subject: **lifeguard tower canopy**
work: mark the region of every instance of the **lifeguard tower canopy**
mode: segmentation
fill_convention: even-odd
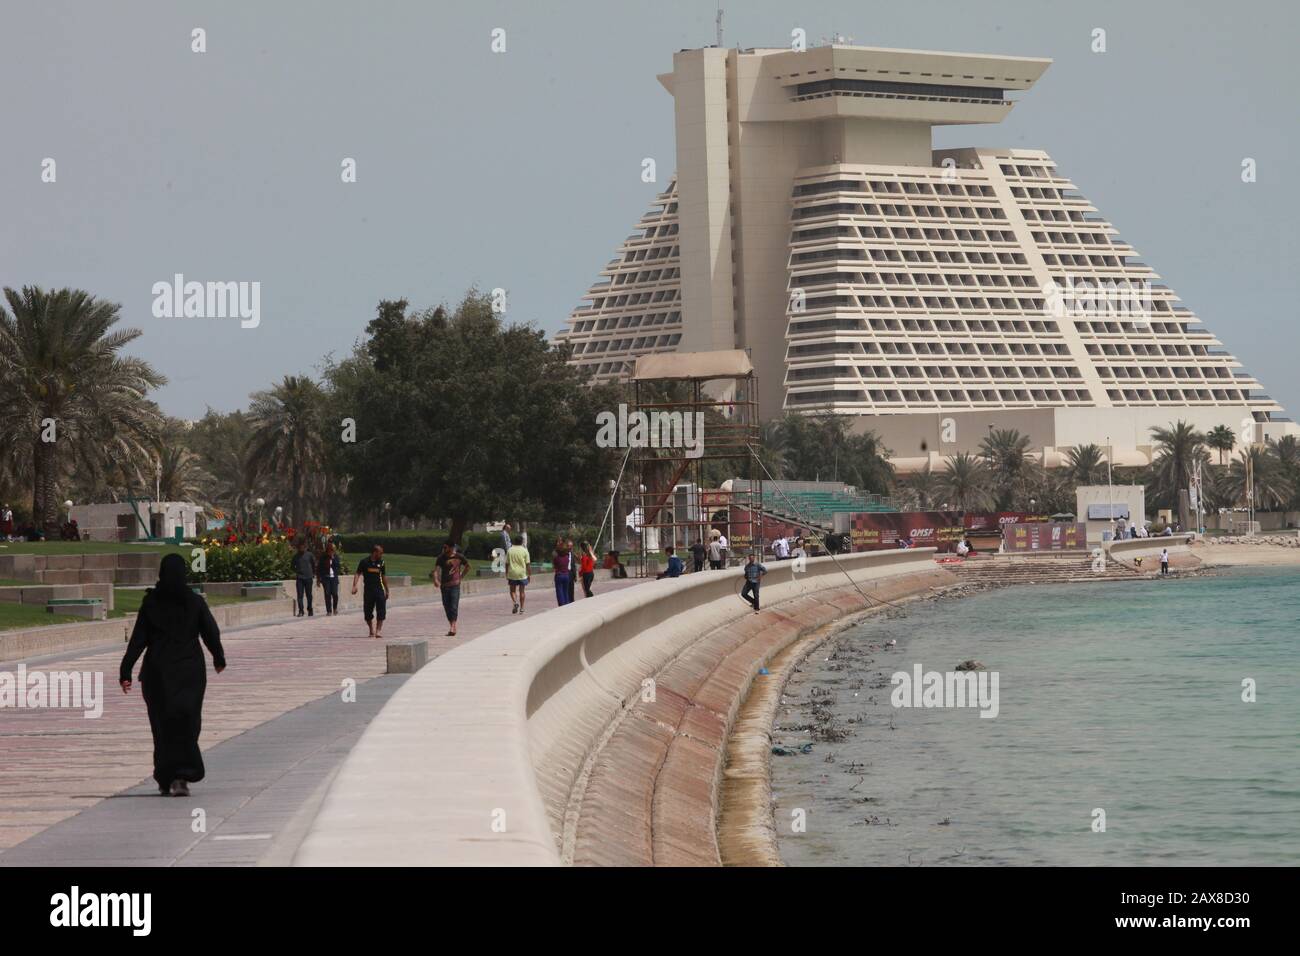
[[[661,353],[640,356],[636,360],[632,377],[633,381],[674,380],[688,380],[693,379],[704,381],[727,378],[746,378],[753,375],[754,369],[748,355],[743,350],[716,350],[699,352]]]

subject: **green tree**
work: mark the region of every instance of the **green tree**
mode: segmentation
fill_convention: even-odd
[[[282,491],[290,503],[290,515],[293,525],[300,526],[309,519],[307,504],[310,488],[322,475],[324,457],[322,437],[324,394],[320,386],[306,377],[286,376],[282,382],[271,389],[253,394],[249,412],[251,433],[246,458],[251,480],[275,476],[288,479]]]
[[[1267,446],[1251,445],[1242,449],[1240,455],[1232,461],[1221,482],[1225,492],[1236,505],[1247,506],[1247,489],[1253,486],[1254,508],[1259,511],[1284,510],[1295,494],[1295,489],[1273,449]],[[1252,481],[1248,485],[1247,476],[1247,462],[1250,463]]]
[[[934,473],[928,462],[924,469],[898,479],[895,488],[895,495],[898,506],[904,510],[930,511],[940,505],[943,492],[943,480],[941,475]]]
[[[1075,485],[1093,485],[1105,483],[1107,472],[1104,452],[1100,447],[1094,444],[1085,444],[1074,447],[1068,452],[1064,470]]]
[[[529,325],[507,325],[492,311],[490,299],[472,288],[453,311],[442,307],[408,315],[406,300],[383,301],[354,355],[327,368],[331,413],[356,420],[356,443],[340,443],[332,454],[350,480],[349,493],[357,507],[376,507],[390,499],[401,514],[449,519],[449,538],[458,542],[469,523],[507,516],[525,520],[574,520],[602,509],[623,452],[596,446],[598,412],[615,411],[622,392],[610,386],[586,387],[578,372],[566,363],[568,348],[549,345],[544,333]]]
[[[1150,481],[1146,494],[1148,500],[1157,508],[1167,508],[1178,514],[1180,491],[1189,487],[1195,462],[1209,463],[1209,456],[1205,446],[1204,436],[1188,423],[1178,421],[1167,428],[1153,427],[1151,431],[1156,447],[1156,453],[1150,471]]]
[[[1294,435],[1286,435],[1278,439],[1269,441],[1269,449],[1276,460],[1281,476],[1291,488],[1291,495],[1283,505],[1284,520],[1288,519],[1291,512],[1300,511],[1300,440]]]
[[[980,456],[984,462],[995,498],[995,506],[1000,510],[1005,510],[1024,495],[1031,462],[1028,451],[1031,439],[1014,429],[994,429],[980,442]]]
[[[113,329],[119,320],[120,307],[73,288],[52,291],[26,286],[20,292],[6,287],[3,293],[10,309],[0,308],[0,406],[6,410],[0,418],[0,446],[15,459],[6,466],[7,473],[31,478],[33,521],[49,534],[57,533],[59,522],[58,486],[74,465],[83,474],[108,474],[118,462],[147,459],[149,447],[157,440],[159,418],[156,406],[146,400],[147,393],[166,381],[145,361],[120,354],[123,348],[141,334],[137,329]]]
[[[967,453],[960,453],[948,459],[940,479],[941,498],[949,507],[964,511],[984,511],[994,507],[995,498],[990,486],[990,473],[985,461],[981,457]]]
[[[1227,425],[1218,425],[1206,432],[1204,438],[1205,445],[1210,449],[1217,450],[1219,454],[1219,465],[1223,466],[1225,462],[1225,453],[1231,453],[1236,446],[1236,432]]]

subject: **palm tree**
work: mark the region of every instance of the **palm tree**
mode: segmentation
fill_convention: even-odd
[[[986,466],[995,491],[997,508],[1006,510],[1023,492],[1030,461],[1028,451],[1031,439],[1014,429],[999,429],[991,431],[980,443],[980,454]]]
[[[1206,432],[1204,438],[1205,444],[1208,448],[1219,451],[1219,465],[1224,466],[1225,453],[1231,453],[1236,446],[1236,432],[1227,425],[1218,425]]]
[[[1104,451],[1096,444],[1086,444],[1073,447],[1068,454],[1065,469],[1066,473],[1072,482],[1079,485],[1094,485],[1102,483],[1106,476],[1106,465]]]
[[[1269,448],[1252,445],[1244,448],[1238,458],[1234,459],[1222,481],[1225,493],[1229,495],[1234,503],[1243,505],[1247,504],[1247,462],[1249,461],[1253,479],[1254,509],[1261,511],[1279,510],[1285,508],[1295,494],[1295,489],[1285,474],[1281,463]]]
[[[1282,476],[1292,488],[1292,494],[1283,506],[1285,524],[1290,513],[1300,509],[1300,439],[1293,435],[1287,435],[1275,440],[1269,439],[1269,448],[1276,460]]]
[[[1208,463],[1209,455],[1205,448],[1205,437],[1192,426],[1180,420],[1168,428],[1152,427],[1151,432],[1157,448],[1151,468],[1151,485],[1148,489],[1148,496],[1158,505],[1178,512],[1180,492],[1189,487],[1195,461]]]
[[[251,478],[277,475],[289,478],[285,490],[291,506],[290,521],[299,527],[307,518],[306,507],[309,479],[322,469],[324,453],[321,433],[324,392],[313,380],[299,376],[286,376],[282,382],[271,389],[253,394],[248,417],[253,431],[246,456]]]
[[[185,427],[183,423],[172,420],[156,448],[157,488],[162,501],[187,501],[208,504],[212,481],[211,477],[204,471],[200,457],[185,444]]]
[[[941,476],[934,473],[928,462],[923,470],[906,476],[898,481],[896,491],[902,507],[906,510],[929,511],[940,501],[943,484]]]
[[[940,480],[940,486],[943,498],[951,507],[964,511],[983,511],[993,507],[994,496],[990,489],[990,476],[988,468],[980,457],[967,453],[961,453],[947,460],[945,471]]]
[[[33,498],[33,521],[51,535],[59,526],[57,485],[74,459],[80,472],[89,476],[113,470],[114,464],[140,458],[157,435],[157,408],[145,400],[148,391],[165,383],[165,378],[142,360],[120,355],[121,349],[140,335],[139,329],[111,329],[119,320],[120,306],[74,289],[47,291],[35,286],[3,290],[10,312],[0,307],[0,406],[6,409],[0,428],[0,445],[14,456],[30,457],[30,465],[9,464],[7,471],[30,476]]]

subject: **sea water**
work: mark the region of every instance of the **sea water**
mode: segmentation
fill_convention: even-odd
[[[1241,569],[1210,575],[1115,583],[1021,586],[917,604],[856,626],[816,652],[793,678],[775,724],[774,742],[792,749],[813,740],[809,724],[847,738],[813,744],[811,752],[772,757],[774,812],[782,858],[791,865],[1291,865],[1300,864],[1300,569]],[[972,658],[999,675],[997,717],[986,720],[977,707],[894,707],[892,675],[916,670],[947,672]]]

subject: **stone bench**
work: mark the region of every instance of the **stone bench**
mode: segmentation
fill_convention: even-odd
[[[90,620],[105,620],[107,616],[107,609],[99,599],[50,599],[45,606],[47,613],[78,617]]]
[[[426,640],[393,641],[386,645],[387,674],[413,674],[426,664],[428,659],[428,648]]]
[[[266,583],[252,583],[239,586],[237,595],[242,598],[265,600],[282,596],[283,588],[280,582],[270,582]]]

